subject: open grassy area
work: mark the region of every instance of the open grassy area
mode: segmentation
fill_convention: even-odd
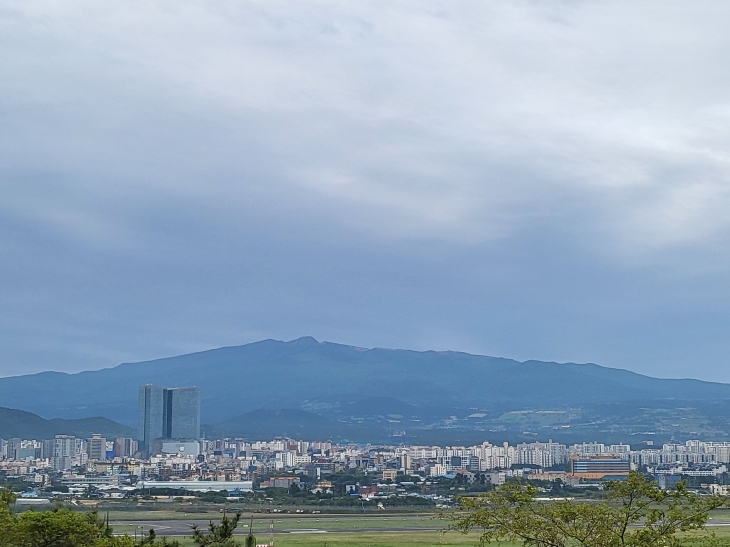
[[[430,547],[472,547],[478,545],[478,533],[464,535],[457,532],[420,531],[382,532],[346,532],[308,533],[303,531],[299,533],[278,534],[274,535],[275,547]],[[719,526],[710,528],[717,537],[730,542],[730,526]],[[264,530],[255,532],[258,544],[268,544],[269,534]],[[522,543],[498,542],[493,542],[492,547],[521,547]],[[192,547],[194,542],[188,537],[174,537],[185,547]],[[688,541],[688,547],[697,547],[692,542]],[[236,538],[241,542],[244,536],[240,535]],[[688,539],[695,534],[687,534]]]
[[[173,510],[109,510],[111,520],[123,521],[144,520],[179,520],[202,519],[210,519],[215,520],[221,518],[221,512],[214,508],[204,511],[188,512]],[[99,513],[105,513],[105,508],[100,508]]]
[[[308,514],[284,513],[253,513],[243,510],[243,518],[249,519],[252,514],[255,520],[267,521],[271,519],[286,521],[301,519],[332,519],[393,518],[430,518],[437,513],[433,511],[411,512],[402,512],[393,510],[362,513],[330,513]],[[164,520],[221,519],[222,513],[218,508],[202,512],[198,511],[194,512],[157,510],[149,511],[141,511],[113,510],[109,511],[110,519],[121,521],[144,520]],[[105,509],[101,508],[98,513],[106,514]],[[229,509],[229,515],[234,514]]]
[[[478,534],[463,535],[455,532],[445,532],[430,529],[442,530],[448,526],[448,521],[436,518],[437,513],[403,514],[385,512],[381,513],[360,515],[343,514],[254,514],[254,530],[258,544],[269,544],[269,522],[273,519],[275,527],[275,545],[279,547],[357,547],[462,546],[474,546],[478,544]],[[185,547],[193,545],[189,538],[183,538],[179,534],[187,534],[186,522],[211,520],[218,521],[222,515],[215,509],[205,513],[186,513],[160,510],[155,511],[111,511],[110,519],[116,532],[133,535],[154,526],[160,536],[169,535],[180,541]],[[730,509],[712,510],[708,529],[730,544]],[[251,514],[246,512],[239,525],[238,539],[242,542]],[[520,544],[494,543],[494,547],[520,547]],[[183,526],[185,532],[170,533],[174,526]],[[145,527],[138,527],[141,521],[147,522]],[[692,542],[688,540],[688,547],[695,547]]]
[[[309,534],[288,534],[275,536],[275,547],[417,547],[470,547],[479,543],[476,535],[465,536],[452,532],[444,534],[437,532],[389,532],[387,533],[343,533]],[[268,543],[269,535],[257,535],[257,544]],[[188,539],[175,538],[186,547],[193,545],[192,541]],[[519,547],[515,544],[502,543],[493,545],[504,547]]]
[[[87,506],[75,506],[71,508],[80,511],[90,511],[95,510],[101,513],[109,512],[111,518],[117,520],[187,520],[191,518],[205,519],[220,518],[224,507],[231,515],[239,505],[233,504],[228,506],[212,505],[183,505],[173,504],[139,505],[135,506],[125,505],[105,505],[96,504]],[[278,508],[283,512],[265,512],[272,507],[265,507],[263,511],[256,508],[242,506],[244,515],[254,514],[256,518],[263,519],[274,518],[279,519],[316,517],[327,518],[371,516],[394,515],[431,515],[437,511],[432,508],[400,507],[389,508],[385,511],[369,508],[364,511],[359,507],[331,507],[323,508],[316,513],[312,513],[312,507],[286,507]],[[303,513],[296,513],[302,509]]]
[[[380,533],[410,531],[433,531],[445,528],[448,523],[431,515],[406,515],[340,516],[335,515],[319,516],[276,516],[272,518],[254,518],[253,525],[254,534],[264,534],[268,537],[269,526],[272,519],[276,531],[285,533],[292,532],[298,533],[305,532],[319,533],[336,532]],[[116,532],[133,534],[137,529],[146,531],[150,528],[154,528],[158,535],[178,535],[185,534],[193,522],[197,522],[200,528],[205,528],[208,523],[196,514],[194,519],[184,520],[144,520],[140,519],[120,520],[110,517],[110,522]],[[239,524],[239,531],[247,532],[250,520],[244,516]],[[215,515],[211,520],[217,522],[221,515]]]
[[[312,528],[319,526],[324,526],[341,528],[351,526],[389,527],[414,526],[426,527],[445,526],[445,521],[438,518],[436,514],[413,515],[372,515],[358,516],[318,515],[314,516],[282,515],[265,515],[253,514],[254,528],[262,527],[269,528],[269,523],[273,520],[276,528],[284,527],[289,528],[295,527]],[[220,521],[222,514],[206,515],[195,514],[183,519],[168,519],[183,521],[206,520]],[[125,519],[120,519],[111,513],[109,521],[116,521],[121,523],[142,520],[154,522],[159,521],[165,521],[165,519],[149,519],[144,515],[139,515],[133,518]],[[248,513],[242,513],[241,524],[248,524],[252,515]]]
[[[411,547],[420,546],[424,547],[439,546],[474,546],[479,539],[475,536],[465,536],[456,533],[422,532],[415,533],[392,532],[391,533],[361,534],[346,533],[330,534],[292,534],[275,538],[275,546],[280,547]]]

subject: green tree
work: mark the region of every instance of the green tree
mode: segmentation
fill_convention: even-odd
[[[155,541],[153,535],[152,542],[137,543],[129,536],[113,536],[107,517],[101,518],[96,512],[88,513],[79,513],[59,507],[43,512],[28,511],[16,516],[11,511],[11,505],[16,497],[9,490],[0,488],[0,547],[137,547],[149,545],[158,545],[162,547],[180,547],[176,541],[168,542],[163,537],[161,541]]]
[[[5,547],[11,545],[13,527],[14,523],[13,516],[11,512],[11,505],[15,500],[15,494],[7,488],[0,488],[0,547]]]
[[[663,491],[639,473],[631,472],[626,481],[612,481],[607,484],[608,497],[600,502],[589,503],[570,500],[543,502],[536,499],[537,489],[533,486],[518,482],[511,482],[480,496],[458,500],[460,510],[454,518],[453,528],[464,533],[478,529],[481,545],[498,540],[520,541],[528,547],[679,547],[681,543],[677,533],[704,529],[709,511],[727,504],[727,499],[719,496],[700,496],[688,491],[684,483],[679,483],[673,491]]]
[[[254,535],[253,534],[253,516],[249,525],[249,529],[248,533],[246,537],[244,546],[247,547],[255,547],[256,545],[256,539]]]
[[[27,511],[15,518],[10,534],[13,539],[13,545],[20,547],[92,547],[96,539],[105,535],[100,532],[99,526],[86,515],[65,509],[56,508],[52,511],[45,511],[41,512]]]
[[[233,536],[235,530],[241,517],[241,513],[237,512],[233,518],[229,518],[225,512],[219,524],[215,524],[210,520],[207,533],[199,529],[197,525],[193,525],[193,540],[195,544],[204,547],[237,547],[238,544],[234,541]]]
[[[15,501],[16,495],[10,490],[4,487],[0,487],[0,510],[9,510],[10,505]]]
[[[161,547],[180,547],[179,541],[175,540],[169,540],[164,536],[158,539],[154,530],[155,529],[150,529],[148,535],[141,539],[137,546],[142,547],[152,546]]]
[[[135,542],[133,538],[128,535],[122,536],[116,536],[100,538],[96,539],[92,547],[138,547],[139,544]]]

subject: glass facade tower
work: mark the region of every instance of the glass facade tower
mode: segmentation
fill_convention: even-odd
[[[200,393],[197,387],[172,388],[168,389],[153,385],[140,386],[139,393],[139,427],[138,440],[142,449],[150,449],[154,440],[159,439],[200,440]]]
[[[163,436],[164,410],[164,392],[163,388],[153,385],[147,385],[139,387],[139,428],[138,439],[140,448],[150,449],[152,441]]]
[[[181,388],[173,388],[164,390],[165,406],[164,420],[165,432],[165,438],[172,439],[199,440],[200,436],[200,393],[198,387],[185,387]]]

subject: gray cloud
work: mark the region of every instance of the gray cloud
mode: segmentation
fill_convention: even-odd
[[[47,369],[78,370],[271,337],[291,338],[306,334],[361,345],[465,350],[513,357],[597,362],[664,376],[693,376],[730,381],[723,366],[727,352],[730,179],[730,41],[727,36],[730,9],[721,3],[613,2],[278,2],[30,3],[7,1],[0,16],[0,375]]]

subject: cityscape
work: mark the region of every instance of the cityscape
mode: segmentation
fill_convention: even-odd
[[[0,547],[730,547],[730,2],[479,0],[260,0],[46,1],[0,0]]]
[[[440,479],[484,487],[503,485],[510,477],[580,489],[602,488],[605,481],[625,479],[631,470],[650,474],[662,488],[671,488],[680,481],[689,481],[695,487],[724,493],[729,480],[730,442],[690,440],[684,443],[634,448],[628,444],[605,444],[594,442],[566,445],[549,440],[512,445],[483,443],[472,446],[431,446],[340,444],[321,439],[203,439],[200,435],[200,390],[196,387],[164,388],[153,384],[139,387],[139,430],[137,438],[104,438],[97,433],[86,439],[62,434],[50,439],[0,439],[0,478],[21,486],[19,504],[49,503],[56,498],[126,499],[139,497],[141,492],[165,492],[165,497],[175,497],[168,490],[179,490],[178,495],[194,492],[224,492],[228,498],[276,487],[290,490],[292,485],[325,495],[333,495],[332,475],[355,476],[362,479],[347,485],[346,495],[368,501],[398,499],[402,503],[452,503],[454,496],[438,487]]]

